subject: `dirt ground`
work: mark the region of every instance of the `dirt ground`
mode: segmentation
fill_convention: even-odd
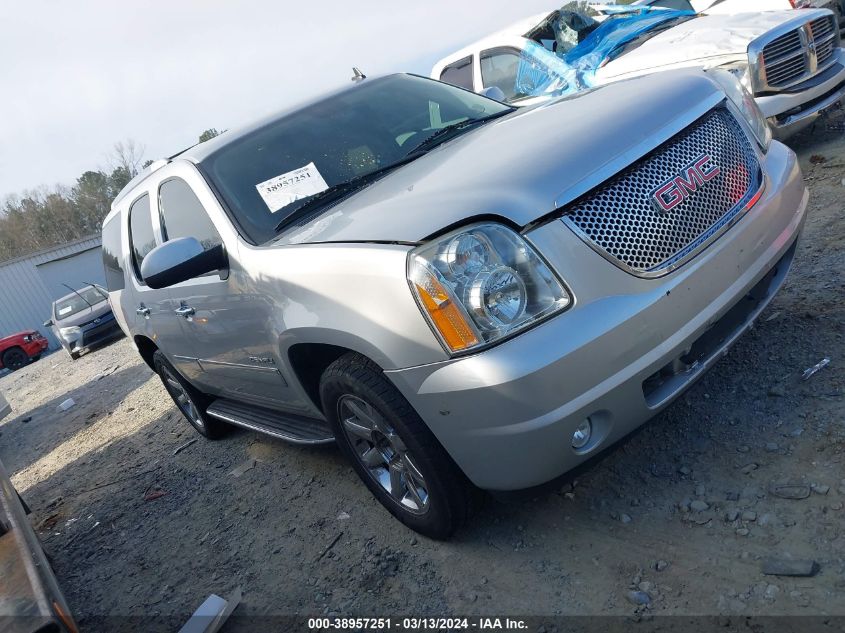
[[[301,449],[249,432],[236,431],[219,442],[204,441],[182,420],[157,379],[123,339],[73,361],[59,352],[0,380],[15,413],[0,424],[0,457],[33,511],[32,518],[83,631],[118,630],[121,616],[159,615],[182,621],[211,593],[227,596],[240,587],[244,595],[237,614],[371,615],[474,614],[659,616],[664,615],[845,615],[845,275],[845,118],[840,111],[792,143],[800,154],[811,196],[808,221],[792,272],[784,288],[756,325],[704,379],[633,437],[580,474],[573,485],[516,503],[489,502],[472,524],[447,543],[429,541],[402,527],[373,499],[335,448]],[[816,576],[793,578],[762,575],[761,562],[768,557],[816,560]],[[783,482],[813,486],[805,499],[781,499]],[[805,382],[801,373],[827,356],[831,364]],[[70,396],[77,404],[61,413],[56,406]],[[233,622],[225,630],[249,630]]]

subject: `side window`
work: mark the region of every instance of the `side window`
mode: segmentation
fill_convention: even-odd
[[[138,279],[142,280],[140,272],[143,259],[156,245],[152,226],[149,196],[146,194],[133,203],[130,209],[130,244],[132,255],[133,266]]]
[[[181,179],[175,178],[161,184],[159,191],[159,200],[163,237],[164,241],[184,237],[194,237],[208,250],[221,244],[221,239],[206,211],[189,185]]]
[[[451,64],[444,69],[440,76],[440,81],[473,91],[472,57],[470,56]]]
[[[121,222],[122,216],[117,214],[103,226],[102,235],[102,252],[106,284],[109,291],[113,291],[123,289],[125,285],[124,273],[122,265],[121,250]]]
[[[516,88],[517,78],[521,56],[517,51],[500,49],[482,53],[480,63],[482,82],[485,88],[495,86],[501,89],[509,102],[525,95],[518,93]]]

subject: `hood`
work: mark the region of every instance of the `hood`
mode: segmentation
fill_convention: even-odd
[[[599,80],[607,80],[628,74],[654,70],[663,67],[696,63],[706,65],[726,63],[729,57],[747,58],[747,50],[750,43],[770,30],[797,19],[799,23],[803,22],[801,13],[792,10],[726,15],[701,15],[655,35],[633,50],[608,63],[598,74]]]
[[[112,312],[109,301],[105,300],[96,303],[91,307],[87,307],[79,312],[59,321],[55,321],[56,327],[63,327],[78,326],[87,323],[96,318],[102,317]]]
[[[35,334],[38,332],[35,330],[25,330],[5,336],[5,337],[0,338],[0,347],[4,346],[7,343],[11,343],[16,342],[22,337],[29,335]]]
[[[276,243],[375,241],[416,243],[446,228],[482,216],[498,216],[523,227],[548,214],[612,176],[684,128],[725,96],[701,70],[682,70],[655,74],[634,80],[617,82],[573,96],[551,101],[537,107],[525,108],[469,131],[391,173],[306,224],[292,228],[280,236]]]

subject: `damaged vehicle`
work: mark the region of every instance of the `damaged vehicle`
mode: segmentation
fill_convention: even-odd
[[[404,73],[366,80],[152,164],[120,193],[103,225],[103,255],[110,298],[133,344],[192,426],[207,438],[219,438],[231,424],[302,445],[336,441],[370,491],[399,521],[430,537],[445,538],[470,516],[482,490],[513,491],[548,483],[617,442],[672,402],[721,357],[773,298],[789,270],[805,215],[808,194],[794,153],[772,138],[758,107],[731,73],[681,70],[616,83],[530,108],[515,108],[448,84]]]
[[[517,105],[530,105],[612,82],[654,72],[687,67],[719,68],[733,73],[754,97],[778,138],[785,139],[811,124],[823,111],[839,103],[845,93],[845,52],[841,47],[837,17],[829,10],[776,11],[730,15],[699,15],[692,11],[644,8],[611,15],[600,22],[586,11],[562,9],[524,20],[447,56],[432,67],[432,77]]]
[[[44,322],[44,327],[51,327],[62,347],[69,355],[75,361],[85,349],[123,335],[122,331],[115,318],[105,288],[95,284],[91,284],[78,290],[68,287],[73,291],[54,302],[52,308],[52,318]]]

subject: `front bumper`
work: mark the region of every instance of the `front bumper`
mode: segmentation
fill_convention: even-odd
[[[49,346],[49,342],[44,336],[32,340],[22,346],[26,354],[31,358],[44,352]]]
[[[577,303],[569,311],[489,350],[467,357],[423,366],[386,372],[468,477],[481,488],[504,491],[531,487],[554,479],[630,433],[673,400],[716,362],[770,301],[785,278],[803,222],[808,195],[794,153],[775,142],[763,162],[766,184],[762,198],[743,218],[713,245],[674,273],[658,279],[642,279],[629,275],[591,250],[560,221],[552,221],[527,235],[571,287]],[[593,425],[593,437],[579,452],[570,447],[573,431],[588,417]]]
[[[109,314],[107,317],[103,317],[99,323],[86,325],[74,340],[66,340],[67,348],[72,352],[79,352],[94,345],[104,342],[123,335],[123,332],[113,314]]]
[[[837,61],[832,67],[824,71],[816,78],[808,80],[805,87],[796,87],[787,92],[757,97],[756,101],[772,127],[775,138],[786,139],[812,124],[823,111],[833,106],[845,97],[845,49],[840,48],[837,52]]]

